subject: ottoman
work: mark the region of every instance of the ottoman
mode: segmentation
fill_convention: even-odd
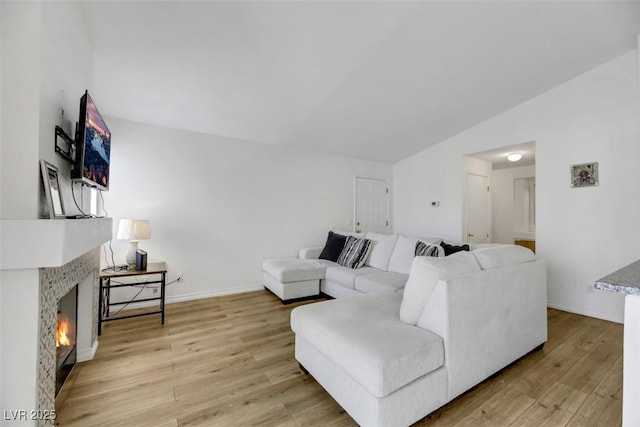
[[[319,295],[320,291],[320,280],[324,278],[327,265],[321,261],[317,260],[292,258],[273,258],[263,260],[263,278],[264,286],[286,303],[296,299]]]

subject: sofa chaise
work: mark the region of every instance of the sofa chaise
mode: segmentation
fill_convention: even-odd
[[[444,257],[417,257],[413,260],[404,292],[390,290],[353,295],[298,307],[291,312],[291,326],[295,336],[295,358],[351,416],[361,426],[409,426],[506,366],[535,349],[542,348],[547,338],[546,287],[546,266],[530,250],[513,245],[501,245],[481,248]]]

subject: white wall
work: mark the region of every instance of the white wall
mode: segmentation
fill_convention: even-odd
[[[0,4],[0,168],[3,168],[2,157],[2,141],[3,137],[2,130],[2,118],[3,112],[2,101],[2,97],[4,82],[2,77],[4,73],[3,68],[3,59],[4,46],[2,40],[4,39],[2,13],[2,7]],[[0,379],[3,379],[3,372],[2,353],[0,350]],[[2,287],[0,282],[0,306],[1,308],[3,303],[2,294]],[[2,198],[0,195],[0,218],[2,218]],[[0,313],[0,331],[2,331],[3,327],[2,315]],[[1,385],[0,388],[0,402],[3,402],[3,393]],[[4,178],[0,170],[0,181]],[[0,332],[0,340],[2,339],[2,335]],[[0,280],[2,280],[1,273],[0,274]],[[0,234],[2,231],[0,228]],[[2,190],[1,185],[0,190]]]
[[[530,177],[535,177],[535,165],[526,166],[495,170],[491,174],[492,226],[492,242],[497,243],[513,243],[514,239],[514,220],[515,216],[514,205],[514,179]]]
[[[328,230],[334,228],[348,228],[352,227],[354,176],[359,176],[391,180],[393,167],[373,162],[304,152],[277,146],[252,143],[173,129],[163,128],[110,118],[105,118],[113,134],[110,192],[104,193],[105,206],[116,227],[120,218],[143,218],[151,220],[152,239],[140,242],[140,247],[148,251],[150,259],[160,259],[169,262],[170,280],[178,273],[184,273],[184,282],[170,286],[166,295],[173,300],[252,289],[261,284],[261,262],[263,258],[297,256],[298,248],[324,244]],[[115,240],[112,245],[116,252],[116,264],[123,263],[127,243]]]
[[[0,219],[37,219],[39,187],[38,138],[40,75],[41,4],[37,3],[2,2],[1,29],[0,42],[2,46],[2,82],[0,151],[2,154],[0,160]]]
[[[0,141],[1,152],[0,165],[0,219],[33,219],[38,218],[41,186],[39,159],[43,159],[58,166],[65,206],[70,212],[73,205],[70,190],[70,164],[54,152],[54,136],[55,126],[65,124],[72,137],[79,111],[79,100],[85,89],[90,88],[92,76],[92,50],[87,36],[84,19],[76,2],[2,2],[2,85]],[[64,108],[66,117],[60,116]],[[76,190],[79,200],[81,190]]]
[[[70,175],[71,164],[54,151],[54,134],[56,125],[61,125],[73,139],[75,132],[75,125],[79,118],[79,106],[81,97],[87,89],[91,92],[93,71],[93,53],[81,9],[76,2],[45,2],[42,7],[42,32],[40,65],[42,69],[42,76],[40,82],[39,113],[39,157],[59,167],[59,177],[66,213],[78,213],[72,197]],[[87,209],[89,204],[89,189],[76,184],[75,193],[78,204],[84,200],[83,210]]]
[[[39,160],[46,159],[60,168],[59,176],[67,208],[72,204],[69,191],[69,164],[54,152],[54,129],[56,124],[62,124],[60,113],[63,107],[67,112],[65,116],[75,116],[73,123],[77,120],[79,99],[85,88],[89,88],[92,77],[92,52],[84,26],[84,21],[77,2],[0,2],[0,22],[2,55],[0,115],[0,219],[38,219],[41,184]],[[4,410],[34,410],[38,391],[39,293],[39,273],[37,269],[0,271],[0,324],[13,326],[0,329],[0,407]],[[36,425],[34,421],[20,425]],[[86,303],[92,305],[92,298]]]
[[[396,231],[409,234],[434,235],[455,239],[461,238],[462,195],[460,173],[463,155],[528,141],[536,141],[537,220],[536,235],[537,254],[548,262],[548,300],[550,306],[601,318],[623,321],[623,296],[591,290],[595,280],[637,259],[640,254],[640,188],[637,184],[639,178],[640,144],[638,93],[638,53],[636,49],[462,133],[394,165],[394,206]],[[600,186],[595,188],[569,188],[569,165],[593,161],[600,162]],[[427,202],[432,199],[441,200],[440,209],[431,209]]]

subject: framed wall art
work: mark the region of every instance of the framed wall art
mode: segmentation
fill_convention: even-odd
[[[599,177],[598,162],[594,162],[592,163],[588,163],[572,165],[570,168],[571,174],[571,188],[599,186]]]
[[[43,160],[40,160],[41,170],[46,200],[50,219],[59,218],[65,218],[65,214],[62,196],[58,178],[58,168],[55,166]]]

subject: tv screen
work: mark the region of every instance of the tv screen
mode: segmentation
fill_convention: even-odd
[[[107,191],[109,187],[110,154],[111,134],[103,119],[89,94],[85,92],[80,101],[80,109],[79,122],[76,140],[76,156],[71,178],[103,191]]]

